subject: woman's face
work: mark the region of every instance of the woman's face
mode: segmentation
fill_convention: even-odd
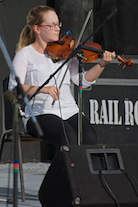
[[[41,25],[39,25],[40,33],[41,37],[43,40],[43,41],[47,43],[50,42],[58,41],[59,37],[60,29],[58,25],[59,25],[59,20],[57,14],[53,11],[49,11],[43,15],[43,21]]]

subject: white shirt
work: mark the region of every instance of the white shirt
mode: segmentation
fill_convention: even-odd
[[[59,61],[55,63],[51,60],[47,54],[41,54],[36,51],[31,45],[25,47],[18,51],[14,58],[13,62],[13,66],[15,70],[17,76],[19,77],[21,84],[36,86],[41,86],[50,76],[52,74],[56,71],[63,62],[64,61]],[[60,89],[60,93],[59,100],[60,100],[61,112],[59,106],[59,101],[54,101],[56,102],[52,108],[53,97],[49,94],[40,93],[35,96],[35,100],[30,100],[30,104],[32,107],[32,111],[34,116],[42,114],[54,114],[60,117],[65,120],[77,113],[79,110],[77,105],[71,92],[70,84],[70,78],[77,85],[79,84],[78,65],[78,60],[75,58],[73,58],[71,66],[68,70]],[[66,63],[55,75],[49,82],[46,86],[55,86],[59,87],[60,84],[67,67]],[[14,78],[14,74],[10,74],[9,85],[9,90],[13,90],[13,89],[17,84]],[[85,88],[89,86],[95,82],[87,82],[84,77],[85,70],[83,71],[82,80],[82,86]],[[28,118],[30,116],[29,112],[26,106],[25,113]],[[23,120],[25,126],[28,119]],[[56,83],[54,82],[56,78]]]

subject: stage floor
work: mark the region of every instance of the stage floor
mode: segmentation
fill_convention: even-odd
[[[29,207],[41,207],[41,204],[38,198],[38,191],[39,189],[43,179],[50,165],[49,163],[44,163],[40,162],[38,163],[23,163],[23,173],[24,177],[25,195],[25,202],[22,202],[21,194],[20,181],[20,177],[18,180],[18,195],[17,206],[20,207],[24,206]],[[7,205],[5,201],[8,198],[13,200],[13,165],[5,164],[0,164],[0,207],[4,207],[9,206],[9,207],[13,206],[13,203]],[[9,197],[7,194],[9,188]],[[9,181],[10,183],[10,187],[8,187],[9,185]],[[9,169],[10,169],[10,173],[9,174]],[[9,178],[10,176],[10,180]]]

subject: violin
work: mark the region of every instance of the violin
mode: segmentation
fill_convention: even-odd
[[[68,57],[72,52],[75,48],[75,47],[77,40],[69,36],[70,37],[64,37],[59,39],[59,41],[51,43],[50,42],[47,46],[47,51],[50,58],[55,62],[59,60],[68,58]],[[85,63],[90,63],[96,60],[101,57],[101,54],[104,53],[104,49],[103,51],[102,48],[100,44],[96,43],[92,43],[86,42],[85,45],[91,48],[97,48],[95,49],[99,52],[96,52],[84,49],[81,49],[82,53],[83,53],[82,58],[82,62]],[[133,61],[127,58],[125,58],[121,55],[116,55],[116,57],[120,63],[127,67],[131,67],[134,65]]]

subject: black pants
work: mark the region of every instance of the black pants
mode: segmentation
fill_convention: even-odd
[[[38,123],[39,123],[44,135],[41,138],[45,141],[52,144],[63,145],[67,145],[69,142],[69,145],[77,145],[78,143],[78,114],[77,114],[66,120],[61,121],[63,120],[62,119],[55,115],[49,114],[46,114],[42,115],[36,116]],[[82,125],[83,131],[82,135],[83,139],[83,144],[88,145],[93,145],[97,144],[97,137],[95,131],[92,126],[89,122],[87,118],[84,116],[82,116]],[[34,136],[36,136],[36,132],[31,118],[30,118],[27,123],[27,128],[28,132]],[[64,125],[65,130],[63,130],[63,123]],[[66,132],[66,136],[65,134]]]

